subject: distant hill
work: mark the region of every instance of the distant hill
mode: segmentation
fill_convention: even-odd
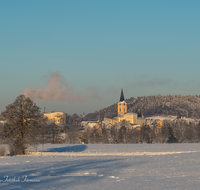
[[[196,118],[200,119],[200,96],[192,96],[170,95],[164,96],[158,95],[154,95],[156,96],[146,96],[134,98],[134,97],[124,100],[127,102],[128,112],[132,112],[136,113],[140,112],[145,116],[143,117],[148,117],[156,115],[175,115],[179,116],[181,115],[185,117]],[[104,108],[96,112],[87,114],[84,118],[86,120],[101,120],[105,117],[111,118],[117,116],[117,103],[105,108]]]

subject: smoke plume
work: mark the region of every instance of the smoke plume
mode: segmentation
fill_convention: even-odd
[[[72,88],[74,87],[68,87],[66,79],[59,73],[61,72],[54,72],[49,74],[51,75],[49,76],[43,76],[44,79],[45,77],[46,82],[46,86],[44,89],[43,86],[38,86],[34,88],[28,87],[23,91],[25,92],[19,92],[29,97],[34,101],[53,101],[57,102],[61,101],[70,102],[83,102],[87,101],[86,97],[80,95]]]

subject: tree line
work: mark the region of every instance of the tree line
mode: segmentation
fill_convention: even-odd
[[[130,123],[123,121],[121,122],[106,128],[104,125],[97,127],[92,128],[88,128],[84,131],[82,135],[86,142],[87,143],[107,143],[116,144],[120,143],[124,144],[129,143],[185,143],[200,142],[200,124],[196,125],[197,124],[187,123],[183,120],[178,120],[175,122],[164,121],[162,127],[155,122],[150,126],[148,125],[143,125],[140,127],[134,128],[130,127]]]
[[[61,126],[60,125],[56,125],[54,121],[48,121],[48,120],[41,111],[31,99],[23,95],[19,95],[13,103],[8,105],[5,110],[1,114],[1,120],[4,123],[0,123],[0,138],[2,142],[10,145],[10,149],[13,154],[26,154],[26,149],[30,146],[37,146],[38,144],[49,143],[69,143],[73,144],[78,143],[109,143],[113,144],[122,143],[185,143],[200,142],[200,123],[196,125],[197,124],[188,123],[184,120],[179,119],[174,122],[164,121],[162,127],[155,122],[151,125],[143,125],[143,126],[134,128],[131,124],[124,120],[124,121],[106,127],[103,122],[99,122],[95,127],[91,127],[87,126],[83,128],[81,125],[81,118],[75,114],[73,117],[66,115],[66,124]]]

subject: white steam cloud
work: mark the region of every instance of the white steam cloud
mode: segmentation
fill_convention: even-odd
[[[62,101],[69,102],[83,102],[87,101],[87,98],[84,96],[80,95],[76,92],[74,91],[73,87],[68,87],[66,79],[59,73],[61,72],[54,72],[49,74],[51,75],[49,76],[43,76],[46,80],[47,81],[46,86],[46,88],[43,88],[43,86],[38,86],[34,88],[28,87],[23,91],[25,92],[19,92],[29,97],[34,101],[53,101],[58,102]]]

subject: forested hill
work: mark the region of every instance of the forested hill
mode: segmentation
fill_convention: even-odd
[[[126,99],[127,104],[128,108],[128,112],[132,112],[137,113],[140,108],[141,113],[146,117],[158,115],[175,115],[179,116],[181,115],[185,117],[196,118],[200,118],[200,96],[192,96],[170,95],[164,96],[158,95],[154,95],[156,96],[148,96]],[[88,114],[85,116],[85,120],[101,120],[105,117],[111,118],[117,116],[117,103],[115,104],[110,106],[106,108],[100,110],[93,113]]]

